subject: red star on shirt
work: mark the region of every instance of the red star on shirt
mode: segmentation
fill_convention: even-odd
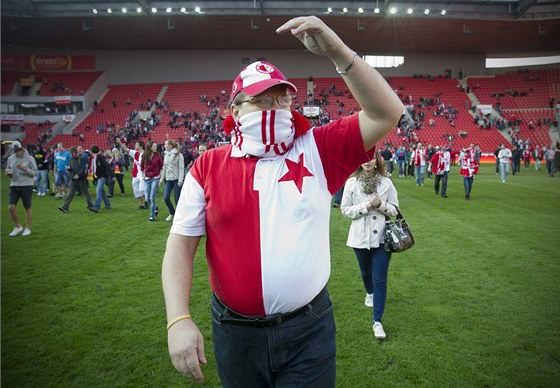
[[[314,176],[304,165],[304,155],[305,154],[301,153],[297,163],[292,160],[286,159],[286,164],[288,168],[288,172],[284,176],[280,178],[278,182],[289,181],[294,181],[295,184],[299,192],[302,193],[303,178],[307,176]]]

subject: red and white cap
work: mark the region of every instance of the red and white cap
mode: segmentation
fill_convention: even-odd
[[[295,93],[297,92],[297,88],[291,83],[286,80],[286,78],[276,67],[269,63],[261,61],[257,61],[249,65],[242,70],[236,78],[232,86],[231,101],[241,92],[242,92],[250,96],[258,95],[267,89],[273,86],[282,84],[287,85],[290,90]]]

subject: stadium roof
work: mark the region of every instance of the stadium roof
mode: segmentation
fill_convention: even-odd
[[[180,2],[166,1],[139,1],[23,0],[2,0],[2,47],[14,47],[81,50],[168,49],[301,50],[302,46],[298,41],[277,36],[274,29],[293,16],[313,14],[320,17],[340,35],[347,44],[360,53],[400,55],[411,53],[457,53],[502,56],[520,53],[531,55],[557,55],[560,51],[560,1],[542,0],[486,0],[426,1],[422,0],[316,1],[269,1],[265,0]],[[397,12],[391,13],[393,6]]]

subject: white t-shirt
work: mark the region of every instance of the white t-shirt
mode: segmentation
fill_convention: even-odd
[[[499,159],[501,163],[509,163],[509,161],[512,157],[511,149],[510,151],[508,148],[503,148],[505,149],[501,149],[498,154],[498,159]]]

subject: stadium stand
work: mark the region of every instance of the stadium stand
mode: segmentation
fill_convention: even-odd
[[[538,70],[510,72],[492,77],[468,77],[468,84],[471,89],[483,104],[492,104],[495,108],[510,109],[541,108],[549,107],[550,100],[554,95],[549,88],[558,83],[558,71],[542,69]]]
[[[551,105],[560,97],[560,68],[547,69],[517,71],[489,77],[468,77],[464,83],[459,79],[425,75],[406,77],[388,77],[388,82],[413,114],[423,113],[425,118],[416,125],[410,114],[406,116],[415,130],[415,140],[434,145],[451,143],[454,148],[466,147],[472,143],[479,144],[483,152],[490,153],[500,144],[511,141],[511,136],[531,140],[532,144],[550,145],[549,126],[557,122]],[[114,143],[114,136],[121,134],[122,129],[134,123],[143,123],[152,116],[155,120],[153,131],[140,133],[140,139],[162,142],[167,138],[188,139],[197,131],[208,117],[214,117],[212,130],[220,130],[218,117],[226,114],[231,80],[216,81],[111,85],[81,122],[70,133],[60,134],[48,140],[48,146],[60,141],[87,147],[94,144],[110,148]],[[321,119],[336,119],[359,110],[357,104],[341,78],[298,78],[289,80],[299,89],[294,99],[295,106],[320,105],[322,110]],[[43,82],[38,94],[54,96],[67,92],[84,94],[102,72],[48,72],[32,73],[36,82]],[[470,106],[477,103],[492,105],[511,127],[500,131],[495,128],[482,128],[476,121],[477,112]],[[28,72],[3,72],[2,95],[10,95],[22,77],[30,77]],[[25,143],[36,143],[42,132],[37,123],[26,123]],[[403,137],[401,129],[396,128],[384,139],[384,143],[396,146],[409,143]],[[187,119],[196,112],[199,121]]]
[[[99,71],[81,72],[15,72],[7,71],[2,73],[2,96],[14,95],[14,87],[17,83],[26,84],[22,80],[27,79],[34,83],[39,83],[41,84],[37,91],[37,95],[50,96],[83,95],[103,72]],[[26,95],[25,91],[22,95]]]
[[[2,72],[1,95],[4,96],[8,96],[12,94],[12,91],[17,82],[19,82],[22,77],[25,76],[25,73],[19,72]]]
[[[548,127],[556,122],[553,108],[554,102],[559,100],[560,92],[560,69],[556,68],[551,69],[521,70],[491,77],[469,77],[467,82],[469,87],[481,103],[491,105],[495,109],[500,112],[502,117],[508,122],[510,129],[508,133],[522,139],[530,139],[532,144],[550,145],[551,141]]]
[[[24,146],[28,144],[46,144],[51,129],[54,123],[47,121],[41,123],[37,122],[28,122],[21,126],[20,130],[26,133],[22,143]]]

